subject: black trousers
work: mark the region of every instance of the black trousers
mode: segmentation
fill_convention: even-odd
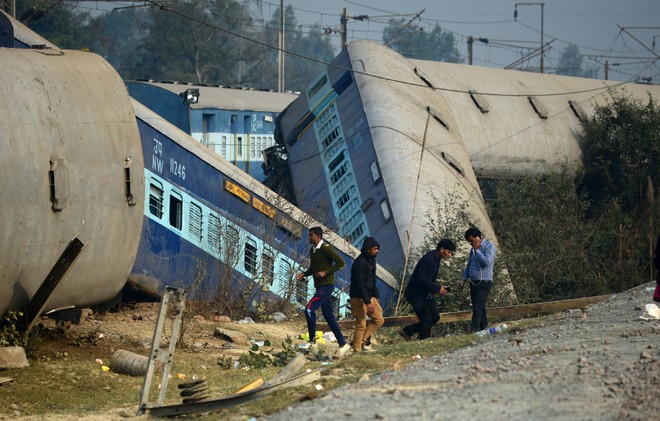
[[[418,334],[418,339],[421,340],[428,338],[431,334],[431,329],[440,319],[440,317],[438,309],[434,299],[426,299],[421,308],[414,308],[414,312],[420,321],[418,323],[404,327],[404,331],[407,335],[412,336],[416,333]]]
[[[473,311],[471,323],[471,331],[476,332],[485,329],[488,325],[486,310],[486,304],[489,293],[492,287],[492,281],[470,281],[470,295],[472,303],[472,309]]]

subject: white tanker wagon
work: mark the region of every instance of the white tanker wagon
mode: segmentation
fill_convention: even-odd
[[[98,55],[76,51],[61,50],[32,33],[22,38],[23,27],[3,13],[0,18],[3,36],[0,55],[0,178],[3,183],[0,195],[0,312],[23,310],[29,302],[37,306],[34,313],[69,306],[87,306],[107,302],[121,291],[135,259],[143,222],[144,182],[142,177],[130,177],[143,174],[142,150],[133,108],[124,83],[114,69]]]

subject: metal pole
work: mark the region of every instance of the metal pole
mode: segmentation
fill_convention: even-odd
[[[347,13],[346,8],[342,8],[341,10],[340,21],[341,30],[340,37],[341,41],[340,42],[341,48],[342,50],[346,49],[347,45]]]
[[[284,92],[284,50],[285,46],[284,39],[284,7],[283,0],[280,0],[280,20],[278,40],[279,53],[278,56],[278,92]]]
[[[467,44],[468,46],[468,51],[467,49],[468,55],[468,65],[472,65],[473,63],[472,59],[473,55],[473,43],[474,39],[473,36],[468,36]]]
[[[541,9],[541,47],[540,66],[540,72],[544,74],[544,3],[540,3]]]

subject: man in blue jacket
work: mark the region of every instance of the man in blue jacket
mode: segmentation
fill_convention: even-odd
[[[455,245],[451,240],[443,239],[437,245],[436,249],[428,252],[421,258],[415,267],[404,293],[405,297],[412,307],[419,320],[418,323],[404,327],[399,333],[406,341],[411,341],[414,334],[418,334],[418,339],[423,340],[430,336],[432,327],[440,320],[439,312],[434,298],[435,294],[446,295],[450,289],[446,286],[442,286],[436,282],[440,266],[442,260],[448,260],[456,249]]]
[[[482,237],[482,233],[476,228],[472,227],[467,230],[465,234],[465,239],[471,246],[466,267],[463,273],[463,280],[458,284],[461,289],[468,280],[470,283],[470,294],[473,312],[471,324],[471,331],[476,332],[485,329],[488,325],[486,310],[486,304],[488,296],[493,284],[493,272],[496,250],[495,245]]]

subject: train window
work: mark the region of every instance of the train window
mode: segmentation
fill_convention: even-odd
[[[224,243],[225,247],[225,263],[232,265],[238,264],[239,258],[239,254],[240,238],[238,230],[232,226],[226,226],[226,238]]]
[[[189,208],[189,232],[194,240],[201,241],[202,237],[203,229],[203,223],[202,212],[201,207],[196,204],[191,202]]]
[[[257,274],[257,249],[256,242],[249,238],[246,241],[244,248],[244,267],[246,271],[253,275]]]
[[[308,92],[308,97],[310,98],[314,97],[327,82],[327,76],[323,75]]]
[[[182,212],[183,204],[181,196],[178,193],[172,192],[170,196],[169,211],[169,221],[171,226],[179,230],[183,229],[182,228]]]
[[[250,147],[250,159],[254,159],[256,156],[256,150],[258,138],[254,138],[254,140],[250,142],[249,141]]]
[[[149,199],[149,210],[151,214],[160,219],[163,213],[163,191],[162,184],[155,180],[150,180]]]
[[[271,251],[268,253],[262,253],[261,268],[263,281],[272,286],[274,282],[274,269],[275,259]]]
[[[210,247],[212,251],[219,254],[220,252],[220,237],[221,223],[218,217],[214,214],[210,214],[209,217],[208,242]]]
[[[304,306],[307,302],[308,290],[308,279],[305,277],[300,280],[301,281],[296,281],[295,296],[296,301]]]
[[[243,155],[243,150],[242,152],[243,145],[243,141],[242,136],[237,136],[236,147],[236,156],[237,158],[241,158]]]
[[[221,147],[220,153],[223,157],[227,158],[227,136],[223,135],[221,138],[221,143],[220,147]]]
[[[386,200],[384,200],[380,202],[380,206],[384,219],[385,222],[389,221],[389,220],[391,217],[391,215],[388,204]]]
[[[291,264],[284,258],[280,258],[279,263],[278,274],[278,278],[279,282],[283,289],[291,286],[291,282],[294,278],[293,272],[291,268]],[[287,294],[281,294],[284,295],[289,295]],[[281,292],[286,292],[285,290]]]
[[[344,161],[345,157],[345,155],[343,151],[336,157],[336,158],[329,163],[328,168],[330,172],[334,171],[337,167],[339,165]]]
[[[370,168],[372,175],[372,176],[374,183],[377,183],[380,179],[380,175],[378,167],[376,161],[374,161],[370,164]]]

